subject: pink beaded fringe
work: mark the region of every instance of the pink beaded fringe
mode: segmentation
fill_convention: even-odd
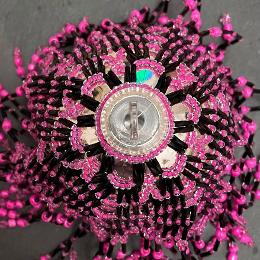
[[[72,260],[77,258],[77,253],[73,246],[74,241],[90,232],[94,233],[100,242],[94,259],[199,259],[213,254],[223,242],[228,248],[227,260],[237,260],[239,242],[253,247],[253,241],[246,228],[246,221],[242,214],[260,197],[258,187],[260,176],[260,166],[252,149],[257,125],[249,116],[250,112],[257,111],[260,107],[247,107],[243,102],[260,93],[244,76],[233,78],[231,69],[223,64],[226,48],[242,40],[241,36],[234,31],[229,14],[222,17],[220,26],[201,31],[201,0],[184,0],[184,9],[175,19],[167,16],[169,0],[163,0],[152,12],[147,6],[140,10],[133,10],[126,21],[117,23],[105,18],[100,25],[91,24],[86,16],[78,25],[68,23],[61,31],[50,37],[48,46],[39,48],[33,55],[26,71],[18,48],[14,52],[14,61],[17,73],[23,81],[12,95],[0,84],[0,181],[6,183],[0,193],[0,228],[25,227],[37,221],[48,222],[68,228],[75,226],[73,234],[50,252],[40,257],[41,260],[51,259],[59,255],[61,259],[68,257]],[[175,163],[171,167],[163,168],[155,157],[124,162],[126,177],[117,167],[119,157],[126,158],[115,151],[106,153],[105,142],[85,143],[85,131],[90,128],[95,129],[95,113],[102,101],[96,99],[95,90],[105,85],[112,89],[126,83],[136,84],[136,72],[148,69],[157,78],[156,91],[165,96],[171,107],[181,104],[187,109],[187,120],[173,122],[172,137],[166,144],[176,153]],[[128,239],[135,234],[140,238],[140,247],[129,251]],[[207,240],[203,234],[210,225],[213,232]],[[208,36],[212,41],[206,45],[203,39]],[[220,38],[222,43],[216,44],[214,38]],[[237,149],[242,156],[234,156]],[[179,138],[180,134],[185,135],[184,139]]]

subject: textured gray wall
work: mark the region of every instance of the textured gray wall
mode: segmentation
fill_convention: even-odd
[[[120,21],[125,18],[131,8],[139,8],[145,4],[149,4],[152,8],[158,1],[156,0],[0,0],[0,82],[4,84],[8,89],[13,90],[20,83],[15,74],[15,70],[12,64],[12,51],[14,47],[19,46],[23,52],[25,60],[27,62],[31,54],[38,45],[46,44],[48,37],[59,30],[65,22],[77,22],[85,15],[89,16],[92,22],[98,22],[104,17],[109,17],[116,21]],[[244,40],[240,44],[230,48],[226,57],[226,63],[232,66],[235,76],[242,74],[246,75],[249,79],[257,84],[260,82],[260,72],[259,68],[260,54],[260,0],[201,0],[204,2],[203,11],[204,27],[217,24],[217,20],[222,13],[227,12],[231,14],[236,30],[244,36]],[[0,260],[31,260],[36,259],[42,252],[47,252],[56,246],[57,242],[62,240],[69,234],[69,230],[65,230],[61,228],[45,224],[37,223],[23,230],[0,230]],[[246,212],[246,216],[249,222],[249,230],[253,235],[257,246],[260,242],[260,227],[259,229],[260,212],[259,201],[255,207]],[[82,239],[76,244],[80,252],[80,260],[86,259],[89,260],[94,251],[95,238],[89,236]],[[245,259],[249,260],[260,259],[260,253],[257,252],[257,248],[252,249],[242,246],[239,255],[239,259]],[[170,7],[170,15],[176,15],[181,6],[181,0],[174,0]],[[260,153],[260,130],[256,136],[256,152]],[[224,259],[224,253],[221,251],[209,259]],[[255,117],[260,124],[260,116],[255,116]],[[253,103],[258,102],[255,97]]]

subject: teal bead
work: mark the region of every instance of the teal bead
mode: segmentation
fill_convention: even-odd
[[[136,72],[136,82],[138,83],[142,83],[152,78],[153,74],[153,72],[152,71],[147,69],[142,69],[144,70],[140,70]]]

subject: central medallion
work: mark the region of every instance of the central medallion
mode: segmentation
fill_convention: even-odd
[[[159,91],[145,84],[125,83],[115,88],[109,92],[100,105],[97,111],[96,118],[96,125],[97,135],[103,147],[109,155],[113,156],[121,160],[133,163],[139,163],[150,160],[156,156],[165,148],[172,137],[173,133],[173,116],[171,108],[165,95]]]

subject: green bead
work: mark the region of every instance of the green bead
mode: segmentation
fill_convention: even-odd
[[[147,69],[142,69],[144,70],[140,70],[136,72],[136,82],[138,83],[142,83],[152,78],[153,74],[153,72],[152,71]]]

